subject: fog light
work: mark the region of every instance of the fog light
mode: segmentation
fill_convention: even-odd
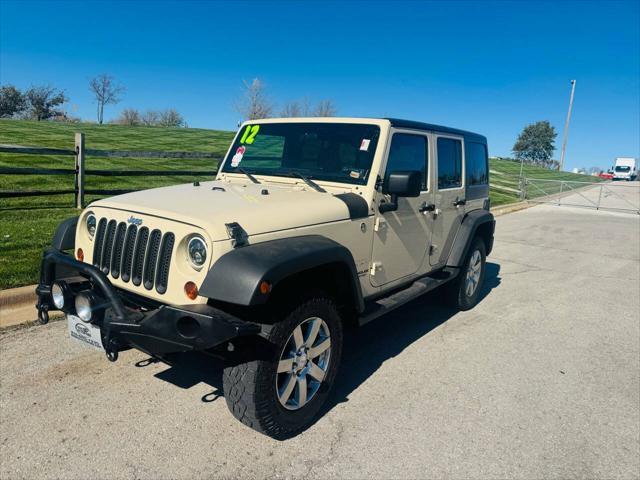
[[[84,322],[90,322],[92,318],[93,314],[93,310],[95,306],[92,301],[92,297],[87,293],[81,293],[76,296],[75,301],[75,308],[77,316]]]
[[[51,295],[52,301],[55,307],[60,310],[65,306],[65,290],[66,284],[56,282],[52,286],[51,291]]]
[[[176,327],[180,335],[185,338],[192,339],[198,335],[200,331],[200,325],[197,320],[191,317],[181,317],[176,323]]]

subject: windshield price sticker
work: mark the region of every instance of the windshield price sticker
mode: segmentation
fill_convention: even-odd
[[[360,147],[361,152],[362,151],[368,151],[370,143],[370,139],[362,139]]]
[[[245,130],[240,140],[241,145],[246,143],[250,145],[254,143],[255,138],[257,135],[261,125],[248,125]]]
[[[232,157],[231,164],[232,167],[237,167],[240,163],[246,150],[245,146],[240,146],[236,151],[235,155]]]

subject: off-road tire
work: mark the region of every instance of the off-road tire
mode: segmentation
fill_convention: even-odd
[[[480,298],[484,280],[486,268],[486,247],[484,242],[480,237],[475,237],[470,246],[457,278],[444,287],[448,303],[457,309],[464,311],[469,310],[477,304]],[[480,274],[477,285],[472,295],[467,295],[466,286],[467,274],[470,268],[471,259],[473,258],[474,252],[479,252],[481,258],[480,265]]]
[[[248,349],[246,361],[238,361],[226,367],[223,374],[223,388],[227,405],[232,414],[244,424],[261,433],[277,439],[284,439],[292,437],[310,426],[326,402],[334,383],[341,356],[343,337],[342,322],[335,304],[327,297],[314,297],[303,301],[284,314],[284,319],[273,324],[263,326],[262,337],[266,340],[263,345],[257,346],[255,353]],[[330,331],[331,345],[330,360],[323,380],[317,392],[304,406],[297,410],[286,410],[280,402],[276,390],[277,367],[283,348],[296,327],[311,317],[319,317],[326,323]]]

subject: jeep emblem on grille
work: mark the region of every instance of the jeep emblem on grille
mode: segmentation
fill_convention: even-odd
[[[143,221],[141,218],[138,218],[131,216],[127,219],[128,223],[133,224],[138,226],[142,225]]]

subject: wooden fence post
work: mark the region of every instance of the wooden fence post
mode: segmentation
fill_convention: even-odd
[[[76,208],[82,209],[84,204],[85,176],[85,138],[84,133],[76,133],[75,136],[76,164]]]

